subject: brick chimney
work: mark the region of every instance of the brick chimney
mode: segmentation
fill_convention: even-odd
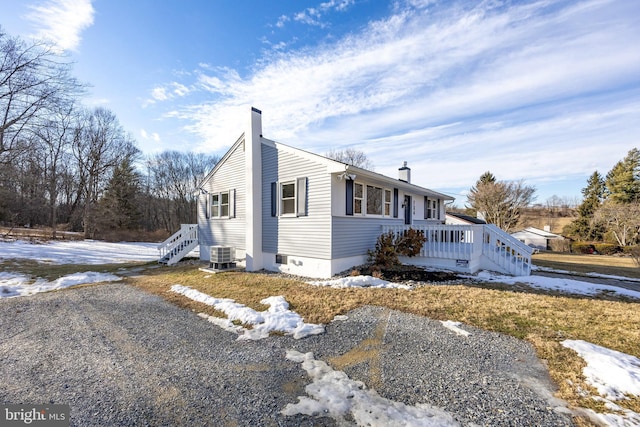
[[[403,167],[399,168],[399,180],[409,183],[411,182],[411,170],[407,165],[407,161],[404,161]]]

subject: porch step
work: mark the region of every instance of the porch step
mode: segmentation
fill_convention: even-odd
[[[181,229],[174,234],[158,246],[160,253],[159,263],[168,265],[172,265],[178,262],[198,246],[198,231],[197,224],[182,224]]]

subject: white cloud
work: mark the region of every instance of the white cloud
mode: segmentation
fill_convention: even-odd
[[[30,12],[26,17],[38,27],[34,37],[51,41],[61,50],[77,50],[80,44],[82,31],[91,26],[94,21],[94,11],[91,0],[49,0],[40,4],[29,6]]]
[[[208,102],[177,106],[170,115],[191,122],[187,129],[204,141],[197,149],[204,151],[219,151],[229,147],[241,132],[250,104],[263,110],[265,136],[322,153],[330,147],[358,146],[372,157],[378,171],[394,176],[402,160],[412,160],[415,182],[435,188],[470,185],[488,168],[502,179],[528,178],[539,180],[586,174],[621,157],[638,142],[631,137],[640,133],[640,126],[637,122],[640,67],[640,31],[632,18],[640,13],[640,4],[610,0],[593,0],[562,4],[535,2],[514,5],[491,2],[450,4],[421,2],[401,3],[389,17],[369,23],[365,30],[348,35],[333,44],[276,54],[259,62],[248,76],[231,69],[200,69],[197,86],[208,94]],[[305,10],[306,16],[322,17],[322,6]],[[327,2],[327,11],[343,2]]]
[[[144,129],[140,129],[140,136],[145,140],[151,140],[156,142],[160,142],[160,137],[158,133],[154,132],[150,134]]]
[[[150,95],[151,97],[143,102],[143,106],[147,106],[154,103],[167,101],[176,98],[180,98],[185,96],[189,94],[191,90],[186,86],[180,83],[176,82],[172,82],[165,85],[155,87],[151,90]]]
[[[317,26],[323,28],[327,27],[329,24],[322,19],[328,13],[333,11],[344,12],[348,10],[355,2],[355,0],[328,0],[330,1],[320,3],[317,7],[310,7],[302,11],[296,12],[291,16],[281,15],[276,22],[275,26],[282,29],[286,23],[293,20],[293,21],[308,25]]]

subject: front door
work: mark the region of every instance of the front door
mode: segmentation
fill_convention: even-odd
[[[404,210],[404,214],[405,224],[407,225],[411,225],[412,223],[412,203],[411,196],[405,194],[404,199],[404,204],[403,202]]]

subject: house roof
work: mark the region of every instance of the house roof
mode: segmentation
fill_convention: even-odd
[[[394,178],[365,169],[361,168],[317,154],[281,143],[263,138],[262,143],[301,156],[310,160],[324,164],[328,167],[328,172],[333,173],[339,173],[343,172],[358,177],[364,177],[374,181],[390,185],[396,188],[445,200],[455,200],[455,198],[448,195]]]
[[[510,234],[513,234],[511,235],[526,233],[537,235],[545,238],[552,239],[563,239],[563,236],[562,236],[552,233],[533,227],[528,227],[524,229]]]
[[[473,224],[486,224],[486,221],[483,220],[475,217],[455,212],[446,212],[446,215],[448,215],[459,219]]]
[[[361,168],[314,153],[265,138],[261,136],[261,143],[281,150],[286,151],[314,162],[326,165],[328,173],[345,173],[362,177],[406,191],[445,200],[456,200],[451,196],[394,178]],[[218,168],[222,165],[231,154],[245,139],[245,135],[243,132],[233,145],[201,182],[199,187],[213,176]]]

